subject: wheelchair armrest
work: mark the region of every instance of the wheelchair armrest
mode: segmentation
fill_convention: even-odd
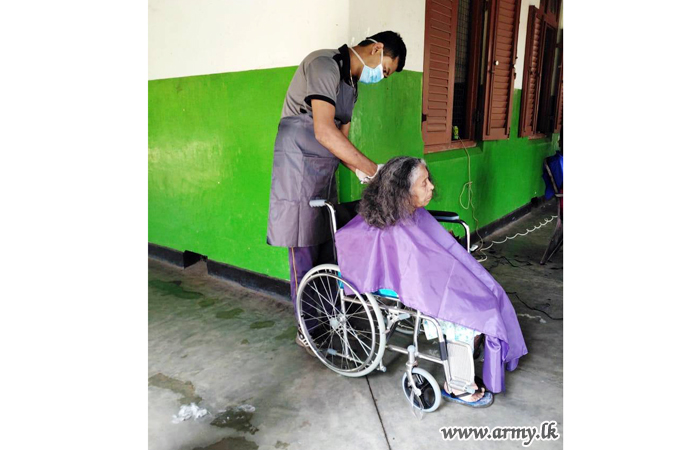
[[[471,253],[470,246],[471,248],[470,237],[470,230],[468,225],[461,219],[457,213],[445,211],[427,210],[438,222],[442,222],[460,224],[464,228],[465,232],[464,246],[467,251]]]
[[[461,220],[458,214],[453,212],[443,211],[431,210],[427,210],[434,218],[440,222],[459,223]]]

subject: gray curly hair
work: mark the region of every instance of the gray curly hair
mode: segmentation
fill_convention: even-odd
[[[423,165],[428,171],[426,163],[423,159],[405,156],[400,156],[391,159],[383,166],[369,184],[363,193],[359,206],[359,213],[370,226],[381,228],[393,225],[411,216],[414,210],[411,199],[411,188],[418,175],[418,168]]]

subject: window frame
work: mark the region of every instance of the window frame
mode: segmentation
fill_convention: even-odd
[[[443,142],[435,142],[435,131],[430,131],[433,135],[428,135],[430,95],[430,84],[431,46],[432,42],[431,31],[431,7],[435,4],[445,8],[446,0],[426,0],[426,9],[424,59],[424,70],[421,127],[424,145],[424,154],[477,146],[477,141],[510,139],[510,123],[512,118],[515,74],[515,62],[517,58],[517,43],[519,31],[520,11],[522,0],[515,0],[515,14],[513,28],[511,60],[506,63],[510,66],[509,92],[506,111],[505,132],[494,136],[488,136],[484,112],[489,110],[493,97],[484,91],[490,87],[486,69],[494,60],[493,54],[496,47],[496,33],[495,29],[498,19],[499,3],[507,0],[471,0],[470,5],[470,21],[468,33],[467,88],[465,119],[463,133],[464,139],[452,140],[455,61],[458,11],[459,1],[455,0],[451,5],[454,12],[451,39],[451,57],[448,66],[449,74],[448,97],[446,118],[449,131],[442,138],[449,137]],[[484,14],[488,14],[488,24],[484,20]],[[481,85],[482,76],[487,82]]]
[[[528,13],[528,23],[526,43],[525,61],[521,100],[518,136],[533,139],[541,139],[557,132],[560,127],[561,108],[563,85],[562,69],[563,59],[563,30],[559,30],[559,21],[551,14],[545,14],[542,8],[547,8],[546,0],[543,1],[540,8],[530,5]],[[537,61],[535,62],[537,79],[534,85],[536,92],[530,104],[530,87],[533,67],[532,60],[534,42],[537,42]],[[553,104],[542,105],[542,101],[551,101],[550,89],[553,83],[556,84]],[[548,31],[554,33],[554,40],[553,45],[547,45],[546,36]],[[540,19],[540,26],[538,36],[535,40],[535,22]],[[556,66],[556,53],[558,48],[560,58]],[[530,128],[528,118],[532,116],[532,126]],[[546,126],[542,126],[541,120],[547,120]],[[559,0],[557,12],[561,7],[561,0]],[[543,92],[547,95],[547,99],[542,99]]]

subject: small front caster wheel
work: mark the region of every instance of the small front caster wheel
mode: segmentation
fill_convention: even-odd
[[[417,388],[421,391],[420,395],[413,395],[412,401],[414,406],[424,412],[433,412],[440,406],[441,400],[441,393],[440,388],[436,380],[430,373],[423,369],[416,367],[412,369],[412,378]],[[411,402],[412,387],[410,384],[407,373],[404,373],[402,380],[402,389],[407,400]]]

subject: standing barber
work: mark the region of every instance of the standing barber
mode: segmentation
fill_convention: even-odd
[[[390,30],[373,35],[351,49],[344,45],[338,49],[318,50],[308,55],[301,63],[292,79],[285,98],[275,145],[268,219],[267,244],[289,248],[290,281],[292,302],[296,305],[296,291],[299,283],[308,270],[319,264],[334,262],[330,226],[322,208],[310,208],[310,199],[320,198],[337,203],[335,173],[340,161],[364,181],[374,176],[379,167],[357,149],[348,139],[353,110],[357,97],[357,83],[376,83],[402,70],[405,64],[406,48],[400,35]],[[296,342],[306,345],[299,335]]]

